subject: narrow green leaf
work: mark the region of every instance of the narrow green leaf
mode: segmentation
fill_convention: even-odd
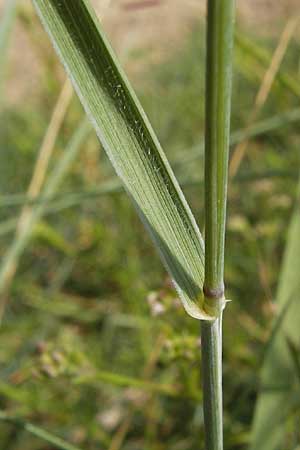
[[[17,0],[6,0],[3,7],[3,11],[0,23],[0,101],[2,102],[3,87],[3,83],[5,74],[5,68],[7,55],[7,51],[11,34],[16,16],[17,8]]]
[[[186,311],[193,317],[199,319],[213,319],[203,311],[202,305],[203,299],[202,293],[204,261],[204,251],[202,238],[190,210],[156,137],[125,75],[119,65],[88,1],[76,0],[67,3],[60,0],[34,0],[35,7],[74,85],[76,91],[116,171],[122,180],[155,244],[165,264],[173,279]]]
[[[249,127],[243,128],[235,131],[231,134],[230,141],[231,146],[238,144],[244,140],[252,139],[259,136],[268,134],[281,128],[297,122],[300,120],[300,108],[293,108],[292,110],[277,114],[272,117],[258,121]],[[184,155],[174,161],[174,165],[176,164],[179,166],[184,168],[186,163],[192,162],[201,157],[203,157],[204,151],[204,139],[184,153]]]
[[[16,16],[17,4],[17,0],[5,0],[4,2],[2,15],[0,23],[0,50],[1,60],[0,58],[1,64],[4,57],[4,53],[7,47],[10,34],[14,20]]]
[[[269,67],[270,61],[271,63],[272,56],[268,50],[260,46],[252,40],[248,38],[243,34],[239,32],[235,32],[235,41],[237,46],[241,48],[244,53],[247,54],[257,61],[265,67]],[[298,79],[288,73],[284,69],[280,69],[277,74],[276,79],[288,90],[293,94],[298,97],[300,97],[300,90],[299,83]]]
[[[0,411],[0,420],[10,423],[18,427],[23,429],[29,433],[50,444],[54,447],[61,450],[80,450],[79,447],[73,445],[60,438],[38,426],[24,420],[18,417],[9,415],[3,411]]]
[[[16,227],[17,223],[17,219],[15,218],[10,218],[12,219],[8,219],[0,223],[0,236],[2,236],[6,234],[14,231]]]
[[[41,221],[34,227],[33,232],[34,236],[40,240],[45,241],[49,246],[58,250],[69,256],[73,256],[75,253],[75,248],[68,242],[64,238],[61,234],[56,231],[53,227],[48,224]]]
[[[28,222],[19,234],[17,233],[11,245],[5,254],[2,259],[2,263],[0,267],[0,294],[5,291],[6,283],[10,276],[11,271],[14,267],[18,259],[22,254],[32,235],[35,226],[44,213],[48,202],[55,194],[65,175],[78,154],[82,144],[90,131],[90,125],[86,120],[74,133],[64,153],[57,166],[50,176],[43,191],[43,201],[34,207]]]
[[[287,421],[295,402],[291,400],[295,398],[298,387],[298,373],[295,367],[295,362],[291,355],[289,342],[299,342],[300,338],[299,326],[300,308],[299,294],[300,284],[299,278],[300,256],[300,215],[299,202],[300,196],[299,194],[289,229],[287,243],[280,276],[277,297],[278,318],[274,321],[274,331],[267,346],[261,376],[261,385],[270,387],[275,386],[281,386],[283,380],[288,380],[288,389],[272,389],[262,390],[259,394],[254,417],[250,450],[279,450],[283,448],[287,429]]]
[[[65,202],[68,204],[78,204],[84,200],[91,198],[121,191],[123,192],[122,185],[117,177],[114,177],[101,183],[97,188],[73,192],[59,193],[49,199],[48,198],[47,208],[61,205]],[[45,202],[45,196],[42,194],[31,200],[26,194],[9,194],[0,196],[0,208],[30,205],[38,205]]]
[[[92,374],[78,376],[74,381],[77,384],[82,385],[80,384],[94,385],[100,382],[122,387],[130,387],[150,392],[155,392],[164,395],[177,398],[190,398],[189,396],[181,387],[173,385],[157,383],[156,382],[141,380],[142,379],[127,376],[111,372],[103,371],[99,370]],[[191,398],[199,400],[201,397],[200,392]]]
[[[294,364],[294,368],[298,377],[298,381],[300,381],[300,349],[290,337],[287,337],[286,339],[287,343],[290,353],[290,355]]]

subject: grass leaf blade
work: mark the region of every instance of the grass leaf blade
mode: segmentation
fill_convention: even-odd
[[[6,0],[3,7],[4,9],[2,17],[0,23],[0,100],[3,104],[3,81],[4,83],[7,56],[7,52],[9,45],[10,37],[12,33],[13,27],[17,13],[17,0]]]
[[[257,403],[254,417],[250,450],[257,450],[276,450],[283,447],[287,427],[285,425],[294,403],[292,400],[295,396],[295,387],[298,383],[298,374],[295,368],[295,363],[290,353],[289,342],[299,342],[299,316],[300,312],[299,291],[299,267],[300,243],[299,239],[300,227],[299,195],[289,229],[287,243],[277,293],[277,304],[279,311],[279,319],[282,314],[283,316],[278,327],[278,318],[274,322],[275,332],[270,336],[271,341],[267,348],[261,375],[261,385],[270,387],[282,384],[282,380],[289,380],[289,389],[284,391],[277,390],[265,391],[260,392]]]
[[[70,2],[62,2],[58,0],[34,0],[37,11],[72,81],[79,97],[116,171],[122,180],[142,219],[149,231],[164,262],[174,281],[186,311],[193,317],[200,319],[212,319],[202,308],[202,294],[204,263],[204,251],[202,238],[189,208],[156,137],[139,103],[101,30],[92,8],[87,1],[77,0]]]
[[[24,430],[42,440],[50,444],[56,448],[62,450],[82,450],[78,447],[73,445],[65,441],[59,437],[47,431],[42,428],[31,423],[23,420],[17,417],[10,416],[3,411],[0,411],[0,421],[4,421],[12,424]]]
[[[0,267],[0,316],[3,312],[6,304],[6,288],[9,283],[18,261],[32,235],[35,226],[44,214],[47,206],[49,202],[54,195],[59,186],[79,152],[82,144],[90,131],[90,125],[87,120],[84,120],[74,133],[71,138],[57,166],[48,179],[44,188],[42,201],[33,208],[28,220],[23,228],[21,233],[16,235],[12,243],[3,257]],[[15,224],[9,222],[8,227]]]

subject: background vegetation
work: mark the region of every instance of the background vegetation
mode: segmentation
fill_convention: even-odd
[[[0,332],[0,450],[94,449],[195,450],[204,442],[199,366],[200,350],[199,323],[186,315],[128,198],[124,194],[98,141],[85,121],[80,105],[68,85],[46,35],[30,6],[11,1],[2,9],[0,30],[0,72],[1,76],[0,123],[0,217],[0,278],[2,321]],[[224,323],[224,375],[225,443],[227,450],[248,448],[256,399],[260,390],[260,373],[264,354],[274,340],[273,325],[281,316],[275,300],[290,219],[295,206],[300,163],[299,56],[299,25],[293,17],[279,23],[274,33],[238,26],[235,48],[231,182],[229,188],[226,271],[227,295],[232,301],[226,311]],[[201,228],[203,224],[203,197],[204,25],[199,16],[176,51],[154,57],[145,50],[128,51],[122,58],[133,78],[135,88],[180,181]],[[17,24],[32,43],[41,75],[30,96],[19,101],[9,80],[14,79],[16,91],[23,75],[16,64],[12,65],[9,51]],[[300,331],[295,331],[288,350],[296,379],[292,397],[286,400],[289,412],[277,427],[284,433],[284,450],[294,450],[300,445],[299,414]],[[24,204],[29,185],[34,202]],[[43,163],[36,165],[37,154],[43,148]],[[16,59],[23,60],[21,39]],[[298,263],[297,255],[290,265],[295,269]],[[28,65],[24,77],[35,67]],[[70,443],[69,447],[55,435]],[[41,193],[48,194],[46,202]]]

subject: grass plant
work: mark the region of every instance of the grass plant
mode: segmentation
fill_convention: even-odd
[[[90,5],[84,1],[76,1],[68,6],[54,0],[50,2],[35,0],[34,5],[69,75],[101,142],[134,202],[141,217],[152,237],[173,279],[186,310],[191,316],[209,322],[201,324],[202,344],[204,403],[207,450],[223,450],[222,426],[222,361],[221,317],[225,304],[224,284],[223,279],[227,180],[229,139],[234,2],[213,1],[208,4],[206,113],[205,194],[206,207],[205,262],[202,239],[197,226],[164,154],[143,111],[102,32]],[[205,267],[204,294],[202,297],[204,263]]]
[[[233,2],[210,1],[206,47],[204,26],[197,24],[178,50],[148,64],[141,74],[134,71],[147,56],[149,50],[126,52],[126,68],[167,155],[165,155],[88,3],[34,0],[39,13],[87,111],[92,124],[82,117],[81,103],[74,98],[50,147],[51,158],[39,173],[43,179],[34,195],[28,196],[28,187],[35,178],[36,154],[55,111],[49,113],[64,79],[59,61],[33,9],[27,3],[5,2],[6,12],[0,19],[1,55],[15,54],[20,32],[25,46],[21,58],[1,58],[2,83],[7,100],[0,111],[0,204],[1,302],[8,301],[1,327],[0,366],[0,450],[89,449],[126,450],[196,450],[203,449],[258,450],[299,449],[299,409],[298,244],[298,198],[295,193],[299,169],[299,107],[298,33],[291,35],[297,19],[288,20],[280,29],[288,31],[288,40],[269,34],[252,33],[242,23],[235,34],[234,83],[231,119],[233,132],[229,135],[230,76]],[[228,146],[240,144],[248,148],[229,190],[225,268],[226,294],[232,300],[225,315],[222,340],[220,313],[224,305],[223,270]],[[202,363],[200,368],[199,322],[186,315],[154,248],[163,258],[189,312],[202,319]],[[254,122],[249,120],[257,92],[265,94]],[[19,219],[23,209],[30,211],[30,220],[20,233]],[[5,279],[10,267],[17,269],[4,299]],[[16,77],[16,70],[22,74],[28,53],[34,54],[36,63],[27,67],[24,76]],[[151,234],[154,247],[132,207],[133,203]],[[138,9],[134,14],[135,25],[149,10]],[[26,101],[14,103],[21,92],[26,84]],[[10,97],[12,80],[17,80],[13,103]],[[2,26],[11,7],[10,27]],[[116,176],[105,153],[109,155],[121,179]],[[133,13],[121,9],[125,22]],[[15,17],[17,21],[16,34],[11,33]],[[91,132],[94,125],[101,141]],[[203,232],[202,241],[194,216]],[[221,364],[225,388],[222,394]],[[28,85],[27,72],[35,85]],[[225,354],[222,364],[221,339]],[[205,386],[199,384],[199,371]]]

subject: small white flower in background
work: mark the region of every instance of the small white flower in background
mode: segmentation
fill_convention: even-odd
[[[97,420],[107,431],[111,431],[115,429],[120,423],[124,415],[124,412],[122,408],[118,405],[117,405],[112,407],[112,408],[101,413],[97,415]]]
[[[152,317],[153,316],[157,316],[162,314],[165,312],[165,308],[163,304],[161,303],[160,296],[158,292],[152,292],[148,295],[147,299],[150,309]]]

